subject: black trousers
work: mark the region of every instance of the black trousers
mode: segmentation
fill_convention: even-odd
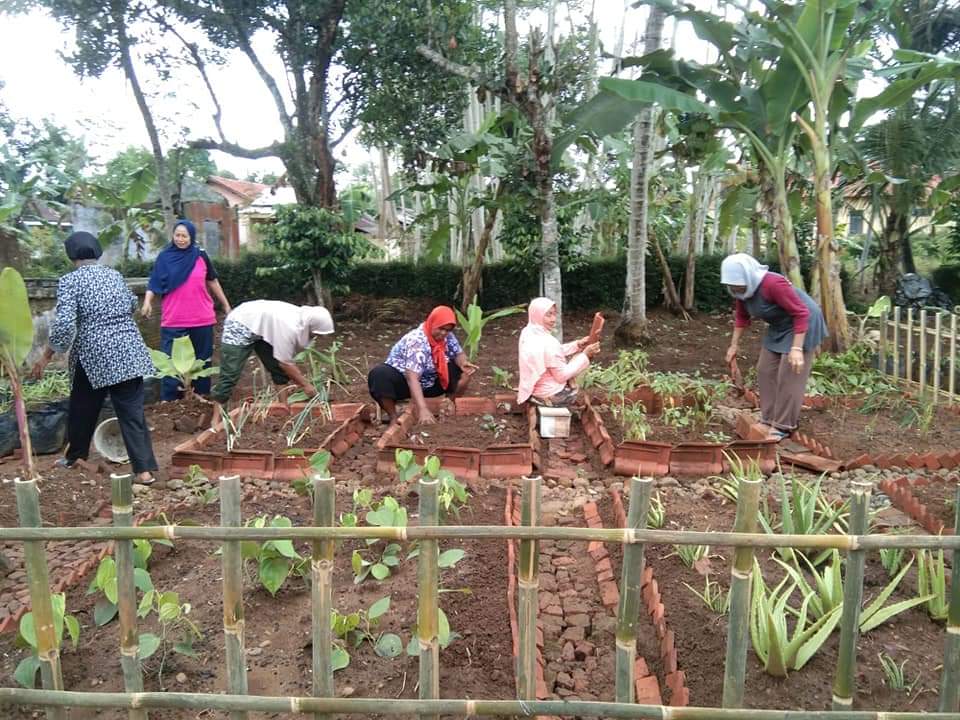
[[[143,379],[139,377],[98,389],[93,389],[81,363],[77,362],[72,385],[69,404],[67,461],[73,462],[78,459],[87,459],[90,445],[104,400],[109,395],[118,420],[133,472],[137,474],[158,469],[144,412],[144,400]]]
[[[381,399],[388,398],[397,401],[406,400],[411,397],[409,386],[405,374],[384,362],[373,367],[368,374],[368,389],[371,396],[379,403]],[[423,397],[438,397],[445,394],[452,395],[456,390],[462,374],[461,368],[453,362],[448,362],[449,378],[448,386],[445,391],[440,384],[439,378],[428,388],[423,388]]]

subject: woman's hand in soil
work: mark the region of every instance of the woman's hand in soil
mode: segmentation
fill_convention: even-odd
[[[478,371],[480,367],[466,360],[461,367],[463,374],[469,376]]]
[[[424,425],[429,425],[436,424],[436,419],[427,407],[423,406],[418,409],[418,423]]]
[[[800,374],[802,372],[804,365],[804,357],[802,349],[798,348],[791,348],[788,357],[788,362],[791,368],[796,374]]]
[[[38,359],[31,368],[30,377],[35,380],[41,380],[47,366],[50,361],[50,357],[45,354]]]
[[[318,391],[314,385],[310,383],[306,383],[302,388],[306,395],[311,398],[317,395]]]
[[[736,359],[738,351],[738,347],[735,345],[730,345],[726,353],[725,358],[725,362],[728,366]]]

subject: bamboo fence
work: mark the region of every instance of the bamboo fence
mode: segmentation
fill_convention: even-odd
[[[934,404],[945,402],[951,405],[960,404],[960,388],[958,384],[958,314],[936,309],[923,309],[918,312],[909,307],[905,312],[899,307],[895,307],[892,313],[885,313],[880,319],[879,370],[909,388],[918,391],[921,397],[929,397]]]
[[[732,616],[749,604],[749,560],[757,547],[834,548],[851,554],[854,569],[847,572],[845,598],[862,594],[863,573],[857,569],[865,552],[885,547],[960,549],[960,536],[870,536],[864,523],[853,523],[859,534],[819,536],[754,534],[759,485],[742,478],[735,533],[643,530],[650,481],[633,479],[628,528],[610,529],[539,527],[541,478],[523,478],[523,524],[517,527],[424,525],[419,527],[333,528],[334,508],[333,478],[314,477],[314,527],[252,528],[239,526],[239,478],[222,478],[221,527],[129,527],[130,475],[114,477],[115,526],[93,528],[41,528],[36,480],[15,481],[21,528],[0,528],[0,540],[24,541],[31,600],[37,622],[43,690],[0,688],[0,708],[23,705],[44,708],[49,718],[65,718],[66,708],[127,708],[131,718],[143,718],[149,709],[219,710],[239,719],[252,712],[286,714],[417,715],[423,719],[445,715],[534,716],[539,715],[672,720],[881,720],[960,719],[957,705],[960,665],[960,562],[953,565],[939,713],[860,711],[850,709],[856,692],[853,660],[855,650],[857,613],[844,613],[841,630],[843,652],[839,658],[835,696],[847,707],[832,711],[745,709],[738,707],[743,696],[746,637]],[[421,541],[418,573],[420,672],[420,691],[418,699],[336,698],[330,652],[314,646],[312,698],[246,695],[246,666],[237,656],[243,649],[242,589],[236,586],[236,554],[243,540],[308,539],[313,541],[313,620],[315,646],[329,640],[329,619],[334,541],[368,537]],[[643,566],[643,543],[734,546],[733,580],[743,580],[740,595],[732,594],[724,683],[724,708],[680,707],[632,704],[626,684],[635,634],[637,576]],[[142,692],[142,678],[130,640],[136,636],[135,618],[128,617],[132,580],[129,541],[136,539],[191,539],[223,544],[228,694]],[[534,689],[537,609],[537,559],[540,540],[620,542],[626,546],[617,635],[617,702],[536,701]],[[440,699],[437,639],[437,556],[441,539],[464,538],[521,539],[520,648],[517,700]],[[126,693],[90,693],[64,690],[43,542],[56,539],[117,540],[121,570],[121,661]],[[435,481],[420,479],[421,520],[437,524]],[[869,500],[868,488],[855,488],[863,508]],[[955,520],[960,532],[960,509]]]

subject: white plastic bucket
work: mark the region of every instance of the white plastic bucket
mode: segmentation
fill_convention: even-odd
[[[129,461],[127,451],[122,436],[118,420],[114,417],[105,420],[98,425],[93,436],[93,443],[98,453],[113,463],[124,464]]]

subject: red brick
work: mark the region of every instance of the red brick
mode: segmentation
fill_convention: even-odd
[[[600,586],[602,603],[608,607],[616,607],[619,602],[619,591],[615,583],[611,581],[611,582],[604,583]]]
[[[552,560],[552,566],[559,568],[565,568],[575,564],[575,560],[571,557],[567,556],[560,556],[562,557],[557,557]],[[606,561],[609,563],[609,560]]]
[[[653,578],[653,571],[651,566],[644,567],[641,580],[641,585],[644,586],[650,582]]]
[[[904,468],[908,467],[909,463],[907,458],[903,455],[894,455],[889,458],[891,468],[892,467],[897,467]]]
[[[666,686],[670,688],[672,694],[676,695],[685,685],[685,674],[682,670],[668,674],[665,679]]]
[[[588,552],[592,557],[597,558],[597,554],[601,551],[605,551],[605,546],[603,542],[599,541],[590,541],[588,544]]]
[[[649,675],[641,678],[636,678],[635,682],[636,698],[636,703],[643,705],[662,705],[662,700],[660,692],[659,684],[655,676]]]
[[[677,663],[677,654],[675,649],[674,649],[662,658],[664,671],[668,673],[676,672],[678,668]]]
[[[606,558],[596,562],[595,567],[597,573],[608,571],[612,572],[612,566],[609,558]]]
[[[597,574],[597,578],[600,583],[608,582],[613,580],[614,578],[612,571],[605,571]]]
[[[920,469],[924,467],[925,463],[924,457],[918,454],[914,453],[907,457],[907,464],[911,467],[915,469]]]
[[[671,651],[675,651],[674,642],[674,633],[672,630],[668,629],[665,634],[660,643],[660,649],[661,657],[667,656]]]
[[[843,465],[839,461],[814,455],[807,453],[800,454],[788,453],[781,453],[781,458],[786,464],[790,464],[817,472],[821,473],[826,472],[836,472]]]
[[[851,470],[859,468],[871,463],[870,462],[870,456],[867,454],[863,454],[845,463],[845,469]]]
[[[923,459],[925,467],[930,470],[933,471],[939,470],[941,466],[939,459],[936,453],[930,452],[923,456],[922,460]]]
[[[598,511],[596,503],[592,502],[588,502],[583,505],[583,512],[584,516],[588,519],[591,517],[598,517]]]
[[[635,678],[642,678],[651,674],[644,658],[640,656],[637,656],[635,662]]]
[[[683,686],[679,691],[674,693],[671,697],[670,705],[676,707],[685,707],[689,705],[690,701],[690,696],[689,689]]]
[[[658,603],[651,612],[651,620],[655,625],[664,621],[664,607],[662,603]]]
[[[744,440],[763,440],[767,438],[769,430],[761,424],[753,421],[753,415],[749,413],[740,413],[737,418],[736,429],[737,434]]]

